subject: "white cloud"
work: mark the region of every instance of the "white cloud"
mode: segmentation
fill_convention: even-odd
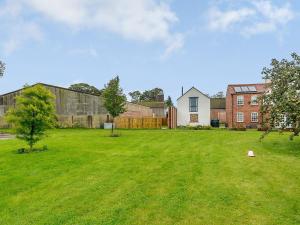
[[[256,14],[255,10],[247,8],[243,8],[235,10],[224,11],[224,12],[217,8],[211,8],[209,12],[209,28],[212,30],[220,30],[225,31],[232,27],[234,25],[238,23],[240,23],[247,19],[248,17]]]
[[[168,55],[175,51],[183,46],[184,39],[182,34],[172,32],[172,26],[179,21],[177,16],[170,8],[167,0],[162,0],[158,2],[157,0],[7,0],[7,2],[14,2],[15,7],[11,3],[8,10],[12,13],[20,14],[28,12],[32,13],[50,21],[65,25],[77,31],[81,31],[87,29],[101,31],[108,31],[120,35],[124,38],[132,40],[136,40],[146,42],[162,42],[166,47]],[[13,40],[11,40],[11,46],[13,46]]]
[[[208,29],[215,31],[223,31],[236,30],[245,36],[250,36],[262,33],[273,32],[277,31],[285,25],[295,18],[295,14],[291,7],[292,6],[288,3],[278,6],[273,2],[269,0],[237,0],[233,5],[233,1],[227,1],[232,8],[226,9],[221,9],[216,4],[209,10],[208,17]],[[247,5],[247,7],[236,6],[237,3],[243,3]]]
[[[165,59],[169,57],[171,54],[179,49],[181,49],[184,45],[184,39],[183,35],[179,34],[175,36],[174,35],[174,39],[170,40],[168,46],[165,51],[161,57],[161,59]]]
[[[0,6],[0,17],[1,21],[0,25],[0,29],[6,32],[2,32],[1,39],[1,43],[3,50],[5,54],[10,54],[14,52],[26,42],[31,41],[41,41],[43,38],[43,33],[40,27],[36,22],[30,21],[25,21],[21,15],[22,7],[19,1],[10,0],[12,1],[7,1],[5,5]]]

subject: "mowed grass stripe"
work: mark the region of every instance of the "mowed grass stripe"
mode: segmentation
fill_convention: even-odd
[[[122,130],[119,138],[108,138],[109,131],[97,130],[77,130],[68,129],[50,131],[48,138],[41,142],[39,146],[47,145],[49,150],[45,152],[18,155],[14,151],[25,144],[18,140],[0,141],[0,198],[0,224],[7,224],[299,224],[300,196],[300,165],[299,161],[300,142],[298,138],[290,143],[287,134],[281,135],[273,133],[262,142],[257,141],[261,133],[255,131],[235,132],[218,130],[204,131],[132,130]],[[246,155],[248,149],[253,149],[258,157],[249,159]]]

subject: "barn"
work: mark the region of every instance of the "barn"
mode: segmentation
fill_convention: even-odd
[[[100,96],[72,90],[65,88],[47,84],[39,83],[32,86],[38,85],[42,85],[53,93],[56,97],[55,102],[56,112],[58,120],[58,125],[61,127],[75,127],[98,128],[102,126],[109,118],[108,112],[104,106],[104,99]],[[0,95],[0,127],[8,127],[8,124],[4,121],[4,116],[8,109],[15,106],[15,97],[21,93],[24,88],[8,93]],[[135,104],[127,102],[126,107],[127,111],[121,116],[126,117],[142,118],[143,117],[153,117],[153,111],[148,107]]]

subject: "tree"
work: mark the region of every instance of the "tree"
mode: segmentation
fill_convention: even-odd
[[[102,90],[100,90],[95,87],[85,83],[76,83],[78,84],[74,84],[69,87],[70,90],[80,91],[86,93],[96,95],[100,95],[102,94]]]
[[[113,121],[112,128],[112,137],[114,134],[114,118],[118,116],[126,111],[125,107],[126,103],[126,97],[121,87],[120,86],[120,80],[118,76],[116,76],[116,77],[109,81],[110,82],[106,85],[102,95],[104,98],[104,105],[109,113],[112,117],[112,123]]]
[[[55,115],[54,96],[51,92],[41,85],[37,85],[35,86],[26,88],[22,91],[20,95],[16,97],[16,106],[8,111],[6,115],[6,120],[10,123],[16,128],[17,136],[18,138],[26,141],[30,147],[30,151],[32,150],[35,143],[42,139],[47,129],[51,128],[55,125],[56,117]]]
[[[164,100],[164,93],[163,89],[159,88],[153,88],[155,89],[146,90],[142,93],[139,91],[134,91],[129,93],[132,99],[132,102],[151,101],[152,102],[163,102]]]
[[[291,61],[284,59],[280,61],[273,59],[271,64],[271,68],[264,68],[262,73],[264,79],[270,81],[267,85],[267,90],[261,98],[261,112],[263,116],[263,124],[269,128],[264,134],[262,138],[272,129],[278,127],[281,131],[291,126],[292,134],[290,137],[291,141],[295,136],[299,136],[300,130],[300,56],[293,52]]]
[[[4,74],[4,72],[6,67],[4,66],[6,66],[5,63],[0,60],[0,76],[1,78]]]
[[[140,102],[140,101],[142,94],[140,91],[132,91],[134,92],[129,92],[129,94],[131,98],[131,102],[136,102],[134,103]]]
[[[219,91],[218,93],[212,96],[212,98],[224,98],[225,96],[224,97],[224,92],[223,91]]]
[[[167,101],[166,99],[165,103],[167,106],[168,107],[174,106],[173,105],[173,104],[172,100],[170,96],[168,96]]]
[[[153,89],[144,91],[141,97],[141,100],[144,101],[164,101],[163,97],[164,93],[162,89],[160,88],[155,88]]]

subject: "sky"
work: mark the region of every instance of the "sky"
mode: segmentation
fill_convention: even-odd
[[[32,84],[40,82],[66,87],[75,83],[84,82],[102,88],[114,75],[119,75],[125,93],[136,90],[142,90],[158,87],[164,89],[165,95],[171,95],[174,101],[180,96],[182,85],[186,91],[193,86],[210,95],[226,90],[227,84],[263,82],[261,72],[264,67],[269,66],[272,58],[289,58],[292,52],[300,53],[300,0],[295,0],[0,0],[0,60],[4,61],[7,67],[4,77],[0,79],[0,94],[21,88],[25,84]]]

